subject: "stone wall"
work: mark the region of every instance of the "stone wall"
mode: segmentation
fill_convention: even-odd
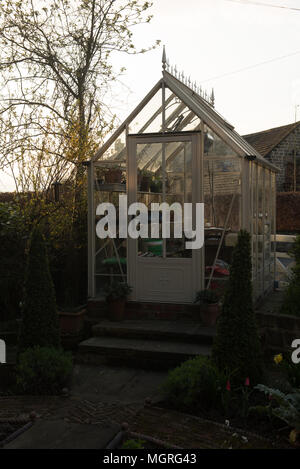
[[[297,165],[300,166],[300,124],[294,131],[293,131],[278,145],[265,157],[267,159],[280,169],[280,173],[276,174],[277,186],[277,192],[293,190],[291,186],[293,182],[293,173],[294,151],[295,147],[296,148]],[[298,190],[300,190],[300,178],[298,175],[297,182],[298,186]]]
[[[270,313],[265,313],[259,312],[256,316],[264,349],[274,353],[280,353],[285,351],[290,352],[292,351],[291,346],[293,339],[300,339],[300,317]]]
[[[298,192],[285,192],[277,193],[276,204],[276,233],[283,233],[287,234],[292,232],[295,233],[300,233],[300,191]]]

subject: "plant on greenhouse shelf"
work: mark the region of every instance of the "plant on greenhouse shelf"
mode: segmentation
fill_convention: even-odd
[[[151,171],[145,170],[140,170],[138,173],[138,183],[140,191],[144,192],[148,192],[149,191],[152,178],[153,174]]]
[[[122,181],[122,170],[118,165],[114,165],[104,169],[104,173],[105,183],[109,184],[116,183],[121,183]]]
[[[109,319],[113,321],[119,321],[123,320],[124,316],[125,305],[127,296],[131,293],[132,289],[127,283],[117,282],[112,283],[106,290],[106,300],[108,305],[109,315]]]
[[[161,193],[162,191],[162,180],[154,177],[151,182],[150,187],[150,191],[154,193]]]
[[[200,312],[201,318],[203,322],[206,326],[211,326],[215,325],[217,319],[220,314],[219,299],[217,295],[213,290],[209,290],[205,289],[197,292],[195,302],[200,305]]]

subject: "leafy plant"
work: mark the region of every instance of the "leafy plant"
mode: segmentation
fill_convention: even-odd
[[[19,342],[19,350],[21,351],[38,345],[46,347],[58,347],[60,343],[60,339],[58,317],[56,306],[55,292],[49,268],[45,242],[43,237],[39,228],[35,227],[32,232],[30,242],[26,275],[24,291],[23,318]]]
[[[232,378],[233,382],[241,383],[247,376],[252,383],[257,383],[260,379],[262,368],[262,357],[252,300],[252,283],[251,248],[250,235],[246,230],[241,230],[238,236],[238,242],[234,249],[228,284],[224,297],[222,312],[218,320],[217,329],[217,334],[213,346],[213,359],[220,370],[227,370],[230,374],[234,372]]]
[[[185,362],[178,367],[170,371],[166,380],[163,386],[163,390],[168,401],[178,409],[195,411],[201,409],[205,411],[222,405],[222,393],[225,388],[226,379],[224,374],[218,371],[218,370],[211,360],[205,357],[198,356]]]
[[[292,277],[289,285],[285,293],[284,300],[280,312],[283,314],[287,314],[291,315],[300,316],[300,307],[299,309],[300,301],[300,235],[297,235],[291,254],[295,256],[295,266],[292,270]]]
[[[62,389],[67,383],[72,371],[72,358],[71,354],[55,348],[37,346],[33,348],[29,348],[20,354],[16,370],[16,378],[17,388],[19,392],[27,394],[55,394],[60,393]]]
[[[260,384],[255,388],[263,392],[271,398],[270,404],[269,404],[272,414],[274,415],[286,423],[293,429],[300,431],[300,389],[294,389],[290,394],[285,394],[277,389],[273,389],[264,385]]]
[[[293,363],[290,358],[290,356],[282,356],[282,354],[279,354],[274,357],[275,362],[284,372],[290,385],[295,388],[300,388],[300,368],[299,364]]]
[[[139,440],[133,439],[129,439],[124,442],[121,448],[122,449],[144,449],[144,445],[145,441],[138,439]]]
[[[132,289],[127,283],[117,282],[115,282],[106,288],[106,299],[108,302],[111,301],[123,298],[125,298],[131,293]]]
[[[196,295],[195,303],[204,304],[213,304],[217,303],[219,299],[217,294],[212,290],[208,290],[206,289],[204,290],[198,291]]]

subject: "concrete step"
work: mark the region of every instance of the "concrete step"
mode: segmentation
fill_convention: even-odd
[[[207,345],[203,345],[192,343],[188,343],[138,339],[134,339],[110,337],[94,337],[80,343],[77,356],[77,362],[83,363],[96,364],[106,363],[119,365],[122,364],[133,367],[152,368],[159,368],[168,369],[178,365],[184,361],[198,355],[209,356],[211,351],[211,347]]]
[[[211,345],[216,333],[215,327],[205,327],[194,321],[186,321],[142,320],[127,320],[120,322],[115,322],[104,320],[92,327],[93,336],[100,337],[117,337],[121,338],[171,341]]]

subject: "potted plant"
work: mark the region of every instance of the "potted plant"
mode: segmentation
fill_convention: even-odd
[[[132,289],[127,283],[115,282],[108,287],[106,291],[106,299],[108,307],[109,319],[112,321],[119,321],[123,320],[124,316],[125,305],[127,296],[131,293]]]
[[[203,322],[206,326],[214,326],[218,317],[220,313],[219,299],[217,294],[213,290],[209,290],[205,289],[198,292],[196,296],[195,303],[199,303],[201,308],[200,310],[201,318]]]
[[[84,322],[84,317],[86,313],[86,305],[80,305],[75,307],[61,307],[59,311],[58,311],[60,323],[60,329],[62,334],[79,334],[83,328]]]

